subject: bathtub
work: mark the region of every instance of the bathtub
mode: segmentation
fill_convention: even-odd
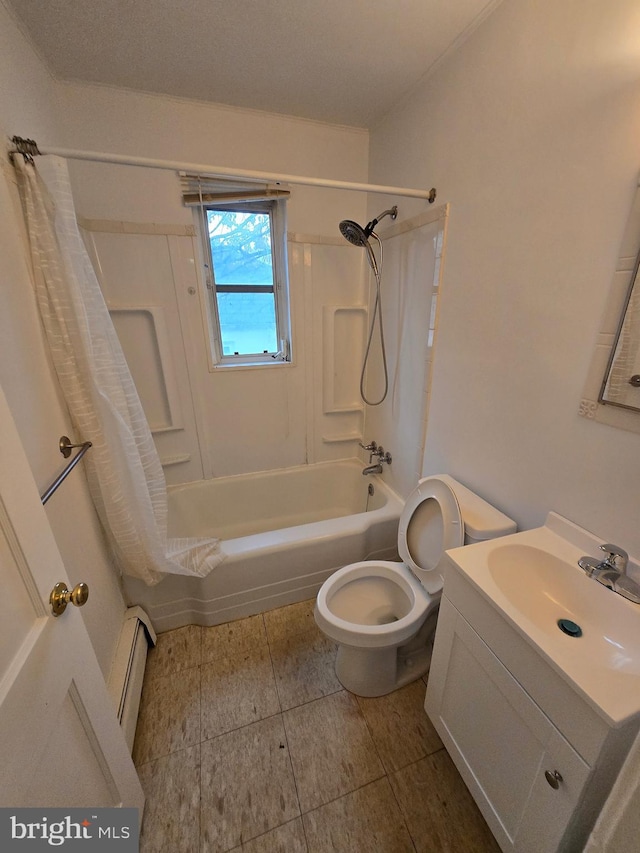
[[[365,559],[397,559],[397,526],[404,502],[377,475],[363,477],[361,461],[352,459],[214,479],[169,488],[169,535],[179,537],[203,536],[220,538],[226,559],[205,578],[168,575],[153,588],[132,577],[123,578],[127,602],[144,607],[158,633],[189,624],[215,625],[314,597],[329,574],[346,564]]]

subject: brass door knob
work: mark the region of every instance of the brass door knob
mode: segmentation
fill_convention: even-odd
[[[86,583],[80,582],[70,591],[64,582],[59,582],[54,587],[50,596],[50,603],[53,616],[59,616],[64,612],[68,604],[71,603],[77,607],[81,607],[87,602],[89,594],[89,589]]]

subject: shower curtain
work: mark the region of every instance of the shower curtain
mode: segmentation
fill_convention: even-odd
[[[82,441],[91,441],[93,446],[84,458],[92,498],[121,572],[153,585],[166,573],[205,576],[224,559],[218,539],[167,539],[167,493],[163,470],[142,407],[94,271],[78,229],[66,160],[43,155],[31,163],[16,155],[15,162],[30,244],[37,300],[57,375],[72,419]]]

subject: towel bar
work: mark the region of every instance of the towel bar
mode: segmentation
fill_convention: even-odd
[[[72,444],[70,439],[66,436],[62,436],[59,441],[59,448],[62,455],[66,458],[70,456],[73,448],[80,448],[78,452],[54,481],[42,495],[41,500],[43,505],[46,503],[92,445],[89,441],[79,444]]]

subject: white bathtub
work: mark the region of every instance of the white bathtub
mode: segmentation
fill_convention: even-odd
[[[398,520],[404,503],[378,476],[362,476],[362,463],[354,459],[202,481],[169,489],[169,536],[220,537],[227,558],[205,578],[168,575],[153,588],[131,577],[123,578],[128,603],[144,607],[159,632],[190,624],[213,625],[254,614],[315,596],[322,583],[333,571],[349,563],[369,558],[392,559],[396,556]],[[369,485],[373,485],[374,495],[369,495]]]

